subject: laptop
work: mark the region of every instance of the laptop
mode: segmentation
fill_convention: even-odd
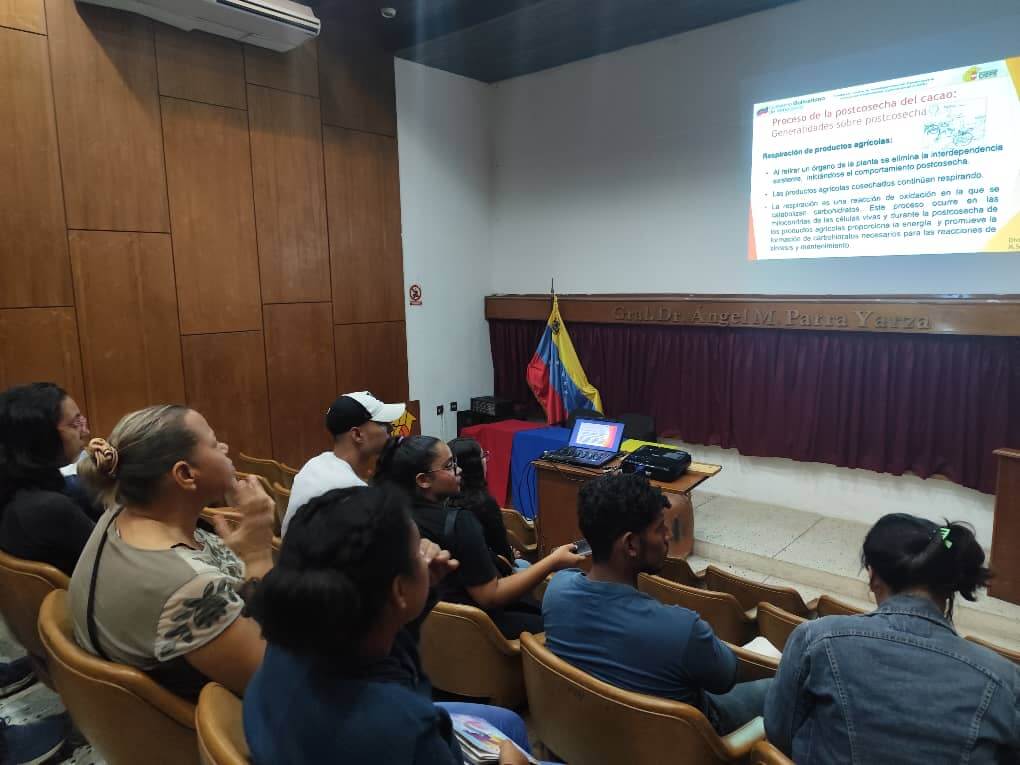
[[[624,424],[606,420],[598,420],[576,419],[568,445],[545,455],[544,459],[575,464],[587,467],[601,467],[615,458],[619,451],[619,447],[623,438]]]

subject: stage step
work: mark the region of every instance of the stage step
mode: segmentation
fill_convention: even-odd
[[[726,567],[740,575],[770,584],[792,586],[809,602],[824,592],[861,608],[875,608],[860,558],[863,541],[869,525],[695,490],[692,495],[695,507],[695,543],[690,562],[698,572],[711,562]],[[954,622],[960,634],[977,636],[1013,649],[1020,649],[1020,606],[990,597],[982,593],[974,604],[957,597]]]

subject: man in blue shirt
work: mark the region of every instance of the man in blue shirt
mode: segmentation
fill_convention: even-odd
[[[588,576],[576,569],[562,571],[551,580],[542,603],[547,647],[559,657],[601,680],[624,689],[688,703],[702,710],[720,733],[729,733],[762,713],[769,680],[737,684],[737,658],[696,612],[677,606],[666,606],[636,588],[639,573],[657,574],[665,562],[670,537],[663,510],[669,504],[662,492],[641,475],[612,473],[587,482],[579,491],[579,525],[592,550],[592,566]]]

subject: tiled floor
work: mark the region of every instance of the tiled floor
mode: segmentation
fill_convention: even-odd
[[[794,540],[806,532],[819,521],[820,516],[777,506],[750,502],[730,497],[717,497],[703,504],[695,510],[695,540],[725,545],[729,548],[771,558],[776,556]]]
[[[813,568],[849,578],[857,578],[862,576],[860,553],[867,527],[863,524],[832,518],[820,518],[773,557],[779,560],[786,561]]]
[[[58,696],[39,682],[18,694],[0,700],[0,717],[7,719],[12,726],[29,722],[62,712],[63,707]],[[103,765],[103,761],[93,753],[91,746],[84,743],[71,751],[64,751],[65,757],[51,761],[65,763],[72,765]],[[23,649],[14,641],[2,619],[0,619],[0,661],[7,661],[24,655]],[[72,745],[65,749],[72,750]]]

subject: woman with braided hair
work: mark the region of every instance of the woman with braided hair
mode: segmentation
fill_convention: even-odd
[[[249,685],[244,700],[244,728],[254,764],[263,765],[332,762],[399,765],[459,765],[464,760],[451,728],[450,712],[465,712],[487,720],[523,746],[527,745],[523,721],[511,711],[479,705],[433,704],[417,651],[417,627],[431,609],[430,587],[458,565],[445,550],[422,538],[411,516],[408,496],[392,487],[356,487],[334,490],[311,500],[293,516],[277,564],[256,589],[250,607],[268,643],[264,662]],[[527,762],[522,752],[504,742],[500,762],[509,765]]]
[[[266,647],[255,622],[242,614],[245,580],[256,580],[271,569],[273,502],[253,478],[237,479],[228,451],[201,414],[184,406],[160,404],[124,416],[108,439],[92,438],[77,466],[80,477],[103,501],[107,509],[89,539],[72,576],[69,594],[76,639],[85,649],[105,659],[137,667],[178,695],[194,700],[204,683],[214,679],[240,695],[260,662]],[[221,521],[214,535],[196,527],[202,508],[224,499],[243,514],[236,530]]]
[[[764,716],[768,739],[800,763],[842,764],[859,763],[991,764],[1020,762],[1020,671],[1008,659],[958,636],[952,622],[955,594],[973,602],[990,577],[982,548],[967,524],[946,522],[944,526],[909,514],[893,514],[882,517],[865,536],[862,558],[878,608],[868,615],[832,616],[809,621],[797,627],[786,644],[776,678],[768,693]]]

